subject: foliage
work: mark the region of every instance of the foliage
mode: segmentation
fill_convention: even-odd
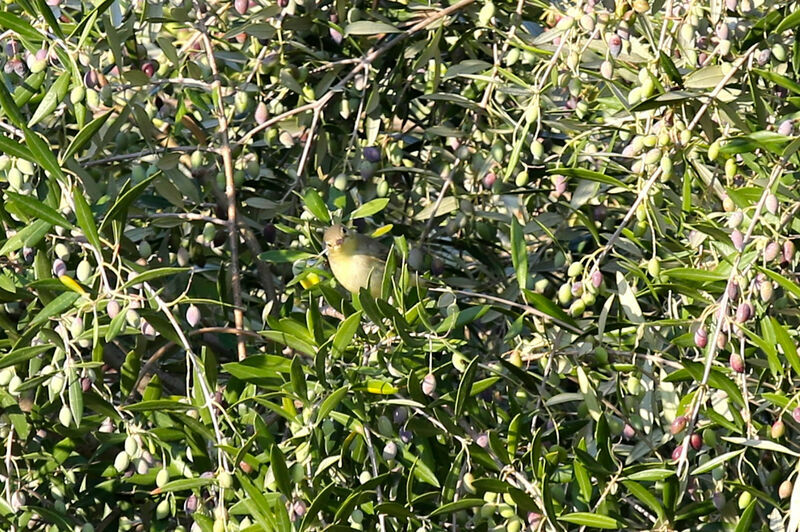
[[[797,140],[794,123],[800,115],[800,19],[797,2],[578,1],[569,3],[261,0],[194,2],[7,0],[0,16],[4,47],[0,105],[0,263],[0,435],[3,445],[0,521],[3,529],[90,530],[484,530],[673,529],[798,530],[800,493],[795,487],[800,416],[797,340]],[[393,245],[382,297],[343,292],[325,266],[320,232],[340,220]]]

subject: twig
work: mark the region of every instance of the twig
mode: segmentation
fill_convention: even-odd
[[[472,4],[475,0],[461,0],[432,14],[389,40],[384,44],[369,51],[359,60],[353,69],[324,95],[319,99],[281,114],[253,128],[240,139],[239,144],[244,145],[256,134],[289,117],[311,110],[322,109],[332,98],[338,92],[342,91],[350,80],[351,80],[363,70],[367,69],[376,59],[412,35],[424,29],[432,23],[459,10],[468,5]]]
[[[199,146],[182,146],[154,148],[133,153],[115,155],[100,159],[90,160],[87,158],[80,159],[79,161],[83,167],[90,167],[104,164],[112,162],[116,162],[143,158],[148,156],[171,152],[193,152],[197,150],[214,152],[214,149],[197,145]]]
[[[127,218],[134,219],[165,219],[174,218],[189,221],[199,221],[211,223],[217,225],[228,226],[228,221],[215,217],[202,215],[194,213],[152,213],[148,214],[131,215]]]
[[[368,455],[370,459],[373,474],[373,478],[378,476],[378,465],[373,445],[371,439],[371,431],[366,425],[362,423],[362,427],[364,432],[364,438],[366,445]],[[386,531],[385,517],[383,513],[379,513],[378,517],[381,531],[384,532]],[[380,486],[377,486],[376,491],[376,495],[379,505],[383,500],[383,494]]]
[[[213,78],[213,88],[212,93],[216,95],[217,117],[221,146],[218,150],[222,158],[226,184],[225,193],[227,202],[229,243],[231,258],[230,266],[231,280],[231,289],[234,308],[233,310],[235,327],[240,331],[237,337],[237,348],[239,361],[247,357],[245,338],[242,332],[244,328],[244,317],[239,266],[239,252],[238,248],[239,240],[237,225],[236,187],[234,177],[234,170],[231,147],[228,132],[228,122],[222,95],[222,87],[211,40],[204,22],[200,20],[198,25],[202,34],[202,39]]]
[[[126,402],[130,400],[133,396],[134,392],[138,389],[139,385],[146,375],[151,372],[156,363],[173,347],[177,345],[175,342],[170,341],[159,348],[148,360],[140,370],[136,380],[129,393]],[[238,329],[227,327],[206,327],[199,329],[193,330],[186,333],[186,338],[207,333],[232,334],[238,334]],[[244,331],[245,334],[254,338],[263,339],[259,334],[251,331]]]
[[[692,402],[692,411],[687,424],[686,433],[683,441],[682,448],[678,462],[677,472],[679,476],[684,472],[684,468],[688,469],[688,453],[689,439],[695,427],[700,408],[704,402],[707,385],[717,348],[717,341],[722,330],[722,326],[726,319],[730,302],[728,286],[739,273],[739,267],[742,257],[742,252],[738,252],[733,262],[727,284],[719,303],[717,311],[712,314],[717,317],[713,333],[708,342],[708,346],[705,358],[703,375],[697,392]],[[775,166],[757,204],[748,229],[743,238],[742,250],[745,249],[760,218],[766,199],[789,159],[783,158],[779,164]],[[749,271],[751,265],[748,265],[742,273]]]
[[[190,362],[194,368],[197,377],[196,380],[199,384],[211,419],[216,439],[218,460],[224,469],[228,470],[227,457],[223,451],[221,446],[224,441],[224,437],[219,426],[216,411],[216,405],[207,380],[204,366],[192,349],[187,337],[167,305],[149,283],[145,282],[143,285],[148,294],[156,303],[159,309],[167,318],[178,336]]]
[[[452,186],[455,174],[459,167],[461,162],[461,159],[457,157],[450,172],[449,173],[440,191],[431,214],[419,239],[419,243],[422,244],[425,240],[432,229],[434,220],[439,209],[449,188]]]
[[[648,196],[651,188],[661,175],[662,171],[661,167],[656,169],[640,191],[636,199],[599,255],[597,260],[599,265],[613,248],[616,242],[624,229],[633,217],[638,207]],[[751,46],[747,51],[737,62],[731,69],[719,82],[709,95],[704,103],[698,111],[691,123],[687,126],[687,130],[691,131],[696,127],[699,122],[711,103],[738,71],[752,53],[757,49],[758,45]]]
[[[451,293],[472,298],[481,298],[524,310],[541,318],[552,321],[560,326],[577,334],[582,334],[586,331],[548,315],[531,306],[487,294],[482,294],[461,290],[456,290],[436,288],[430,288],[429,291],[444,293]]]

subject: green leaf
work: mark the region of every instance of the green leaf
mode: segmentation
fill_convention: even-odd
[[[730,451],[718,456],[699,466],[692,471],[690,475],[698,475],[712,470],[733,458],[745,452],[744,448],[733,451]]]
[[[179,274],[190,271],[188,267],[165,267],[163,268],[158,268],[138,273],[132,278],[127,281],[120,289],[125,290],[135,285],[147,282],[164,277],[173,277]]]
[[[316,256],[315,254],[293,249],[286,249],[284,250],[271,250],[259,254],[259,259],[263,261],[277,264],[286,263],[293,263],[299,260],[304,260]]]
[[[248,357],[240,362],[235,362],[227,363],[222,365],[222,369],[234,377],[242,380],[255,379],[280,378],[282,374],[287,374],[291,372],[291,361],[284,357],[276,355],[254,355]]]
[[[317,412],[315,424],[318,424],[325,420],[330,413],[332,411],[337,407],[349,390],[349,385],[345,385],[332,393],[322,401]]]
[[[647,469],[642,471],[638,471],[627,476],[628,479],[638,481],[659,481],[670,477],[676,474],[675,470],[671,469],[664,469],[656,468],[654,469]]]
[[[73,201],[75,208],[76,219],[79,226],[83,232],[87,240],[98,252],[102,251],[101,243],[93,215],[90,206],[83,195],[76,186],[72,191]]]
[[[70,71],[66,71],[61,74],[51,86],[39,104],[34,114],[26,126],[31,127],[53,112],[66,95],[68,91],[71,75]]]
[[[44,36],[29,23],[25,20],[13,14],[7,10],[0,10],[0,27],[10,30],[16,33],[21,37],[28,40],[36,42],[40,42],[44,40]]]
[[[400,33],[402,30],[383,22],[362,20],[348,24],[345,28],[345,36],[356,35],[373,35],[385,33]]]
[[[313,357],[316,353],[315,347],[306,341],[299,338],[291,334],[276,330],[267,330],[259,332],[261,335],[268,339],[289,347],[306,355]]]
[[[727,273],[704,270],[692,268],[673,268],[662,271],[662,274],[672,279],[705,282],[710,282],[726,280],[729,277]]]
[[[104,232],[112,221],[122,217],[133,202],[160,173],[156,172],[143,180],[125,193],[117,200],[109,210],[103,220],[100,227],[100,232]]]
[[[84,126],[73,139],[70,143],[62,157],[62,161],[71,157],[87,144],[102,127],[111,115],[112,111],[109,111],[96,118]]]
[[[330,214],[327,207],[318,192],[314,188],[309,188],[303,197],[303,199],[307,209],[318,219],[326,223],[330,223],[331,219]]]
[[[79,428],[82,419],[84,408],[82,387],[74,363],[71,359],[67,359],[66,368],[66,373],[68,390],[69,406],[74,422]]]
[[[371,216],[383,210],[389,203],[389,198],[377,198],[366,203],[360,206],[351,213],[348,220],[354,220]]]
[[[15,205],[23,212],[31,217],[43,220],[53,225],[57,225],[67,229],[73,229],[75,226],[68,221],[57,211],[31,196],[25,196],[9,191],[5,192],[10,201]]]
[[[756,68],[750,70],[754,72],[765,79],[772,82],[797,94],[800,94],[800,84],[789,78],[775,72]]]
[[[555,319],[555,320],[572,327],[578,330],[578,326],[574,319],[565,312],[551,300],[542,295],[529,290],[525,290],[525,297],[529,304],[541,312]]]
[[[797,299],[800,299],[800,286],[791,280],[784,277],[778,273],[768,269],[757,267],[758,270],[763,273],[776,282],[785,290]]]
[[[445,504],[435,509],[429,516],[430,517],[453,513],[462,510],[481,506],[486,503],[483,499],[477,498],[466,498],[460,500]]]
[[[22,158],[32,162],[35,162],[33,155],[28,148],[16,141],[2,135],[0,135],[0,152],[10,156]]]
[[[56,158],[48,144],[42,139],[40,135],[27,128],[24,131],[27,145],[36,163],[49,173],[55,178],[63,181],[65,177]]]
[[[35,0],[39,12],[56,35],[61,39],[65,39],[65,35],[60,25],[56,19],[51,8],[46,4],[44,0]]]
[[[17,364],[31,359],[55,347],[54,345],[50,344],[45,345],[29,346],[16,349],[11,351],[0,359],[0,369],[16,365]]]
[[[521,226],[516,217],[512,215],[511,231],[510,229],[511,247],[512,263],[515,269],[518,284],[521,290],[526,290],[528,267],[528,256],[524,237]]]
[[[369,393],[380,395],[389,395],[397,393],[399,389],[389,382],[379,379],[367,379],[364,389]]]
[[[0,107],[16,127],[22,128],[25,122],[20,110],[13,97],[9,92],[1,75],[0,78]]]
[[[69,291],[61,294],[50,302],[38,313],[27,327],[32,328],[45,322],[54,316],[62,314],[66,310],[71,307],[80,296],[76,292]]]
[[[548,174],[562,175],[566,177],[570,177],[592,181],[626,189],[630,188],[629,186],[615,178],[608,176],[599,172],[589,170],[581,168],[575,168],[559,167],[546,170]]]
[[[681,86],[683,85],[683,79],[680,73],[671,58],[667,54],[662,51],[659,51],[659,61],[664,71],[670,79],[673,82]]]
[[[52,228],[51,224],[43,220],[37,220],[32,223],[27,225],[20,230],[13,236],[9,238],[0,250],[0,256],[8,254],[25,246],[32,246],[39,242]]]
[[[475,356],[467,367],[463,374],[458,388],[454,410],[454,415],[456,418],[460,418],[463,412],[467,399],[470,395],[471,390],[477,368],[479,357]]]
[[[332,356],[336,358],[340,358],[349,346],[360,324],[362,313],[359,311],[349,316],[339,324],[336,333],[333,338],[331,350]]]
[[[782,19],[782,20],[775,29],[774,32],[777,35],[782,33],[787,30],[795,27],[796,26],[800,25],[800,11],[794,9],[789,15]]]
[[[290,366],[290,374],[292,389],[295,395],[299,397],[305,404],[308,400],[307,387],[305,376],[302,369],[300,357],[296,356],[292,359]]]
[[[684,87],[692,89],[707,89],[716,87],[725,76],[725,73],[720,65],[711,65],[693,71],[687,75],[684,81]]]
[[[198,410],[195,405],[180,402],[176,400],[160,399],[148,400],[120,407],[124,410],[132,412],[157,412],[161,411],[168,412],[183,412],[191,410]]]
[[[285,458],[277,444],[273,444],[270,453],[270,463],[275,480],[281,493],[288,498],[291,498],[292,486]]]
[[[636,482],[628,480],[622,480],[624,485],[632,495],[638,499],[656,513],[661,520],[665,519],[666,515],[666,511],[663,505],[647,488]]]
[[[759,449],[763,451],[777,452],[795,457],[800,457],[800,453],[794,451],[780,444],[770,440],[756,440],[739,437],[726,437],[721,438],[724,440],[737,445],[742,445],[746,447],[751,447]]]
[[[751,530],[751,526],[755,510],[757,499],[753,499],[744,510],[741,515],[733,532],[745,532]]]
[[[215,478],[205,478],[201,477],[199,478],[180,479],[169,482],[163,486],[154,490],[157,493],[165,493],[194,490],[200,488],[211,485],[215,482]]]
[[[576,512],[560,516],[556,519],[573,524],[590,527],[605,529],[618,529],[622,527],[622,524],[618,521],[608,516],[587,512]]]
[[[797,348],[793,340],[785,327],[778,322],[776,318],[770,317],[772,325],[778,345],[780,345],[785,357],[793,369],[796,375],[800,376],[800,358],[797,352]]]

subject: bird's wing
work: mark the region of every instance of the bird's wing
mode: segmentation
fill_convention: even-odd
[[[358,238],[358,245],[357,249],[365,255],[384,261],[386,260],[388,253],[388,248],[379,242],[369,237],[360,234],[355,237]]]

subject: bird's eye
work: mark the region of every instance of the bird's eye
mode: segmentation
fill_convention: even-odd
[[[342,227],[342,233],[343,235],[347,234],[347,229],[344,227]]]

